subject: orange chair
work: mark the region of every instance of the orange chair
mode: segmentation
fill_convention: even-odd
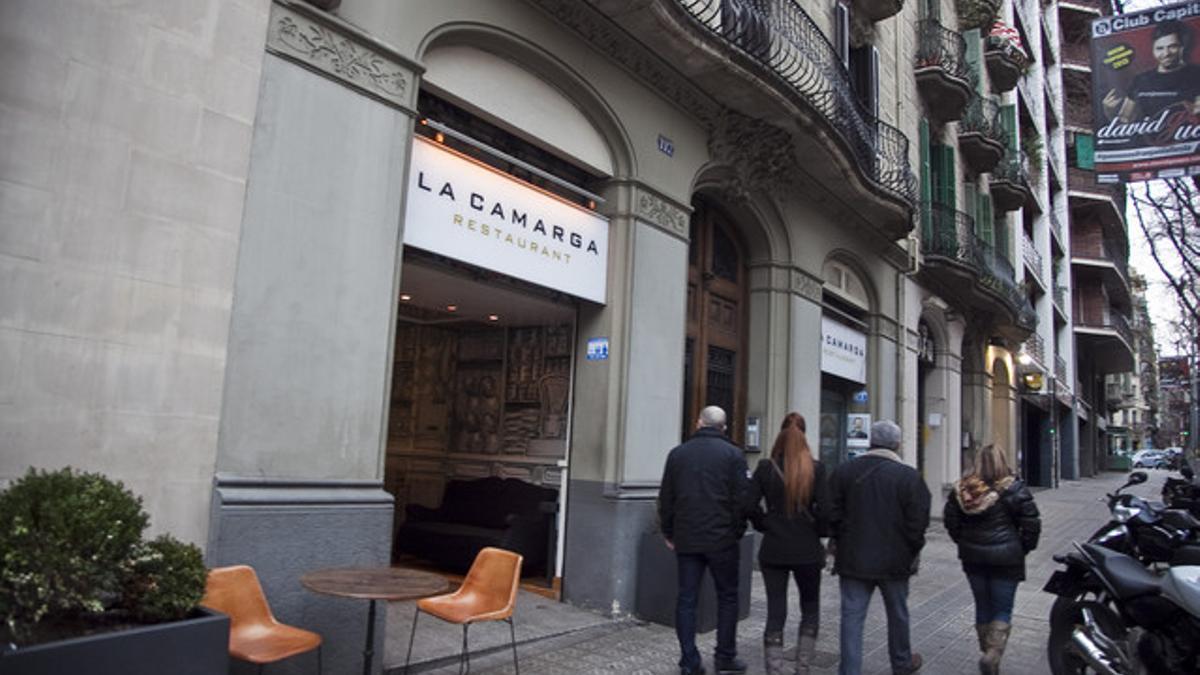
[[[519,675],[513,616],[523,559],[521,555],[500,548],[486,547],[478,553],[462,585],[453,593],[417,600],[404,671],[407,675],[419,614],[424,612],[450,623],[463,625],[463,641],[460,656],[460,673],[470,670],[468,636],[469,625],[477,622],[502,620],[509,624],[515,672]]]
[[[273,663],[317,648],[318,675],[321,671],[321,635],[280,623],[273,616],[254,570],[247,565],[239,565],[209,570],[205,594],[200,604],[228,615],[231,621],[229,651],[234,658],[257,664],[261,675],[264,664]]]

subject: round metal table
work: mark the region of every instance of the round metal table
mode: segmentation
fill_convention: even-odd
[[[317,570],[304,575],[300,579],[302,585],[311,591],[326,595],[369,600],[366,644],[364,649],[363,675],[370,675],[373,653],[377,600],[394,601],[417,599],[445,592],[451,584],[439,574],[403,568],[381,567],[377,568],[334,568]]]

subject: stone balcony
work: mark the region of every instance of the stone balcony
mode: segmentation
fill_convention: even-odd
[[[1004,159],[993,169],[990,185],[990,191],[997,210],[1007,212],[1022,208],[1031,208],[1039,212],[1041,211],[1027,166],[1027,162],[1023,152],[1015,152],[1010,149]]]
[[[974,314],[994,331],[1016,342],[1024,340],[1036,327],[1036,314],[1030,302],[1017,285],[1013,268],[1004,256],[975,234],[974,218],[943,204],[923,204],[920,216],[924,262],[919,273],[921,281],[961,311]]]
[[[914,62],[914,71],[918,88],[930,117],[939,122],[959,120],[973,92],[966,56],[966,44],[962,35],[949,29],[932,19],[924,19],[917,23],[917,51]]]
[[[1000,121],[1000,106],[992,99],[973,94],[958,125],[959,148],[965,162],[975,173],[986,173],[992,170],[1004,156],[1008,145],[1008,135]]]

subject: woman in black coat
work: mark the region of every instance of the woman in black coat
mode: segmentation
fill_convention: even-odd
[[[800,596],[801,618],[799,628],[796,674],[808,673],[815,647],[819,623],[820,582],[825,553],[819,538],[825,534],[821,518],[828,510],[827,491],[823,466],[814,459],[805,435],[806,424],[802,415],[793,412],[786,416],[769,458],[759,462],[750,484],[748,514],[756,529],[763,533],[759,562],[767,594],[767,619],[764,634],[764,651],[767,675],[783,675],[783,630],[787,614],[787,588],[790,575],[795,580]]]
[[[993,444],[981,449],[976,462],[976,471],[959,481],[944,508],[944,522],[950,536],[958,544],[958,554],[974,595],[976,614],[976,630],[982,655],[978,665],[984,675],[997,674],[1010,631],[1015,594],[1019,582],[1025,579],[1025,556],[1036,547],[1041,528],[1038,510],[1026,485],[1010,471],[1005,453]]]

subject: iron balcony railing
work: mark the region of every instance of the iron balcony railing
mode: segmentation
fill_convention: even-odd
[[[1056,354],[1054,366],[1055,372],[1055,376],[1058,381],[1060,386],[1069,388],[1070,386],[1067,375],[1067,362],[1062,356]]]
[[[1045,364],[1044,342],[1041,336],[1035,332],[1030,335],[1024,342],[1024,352],[1028,354],[1035,359],[1038,364]]]
[[[1104,316],[1095,318],[1085,315],[1081,317],[1076,317],[1076,324],[1083,327],[1090,328],[1108,329],[1116,332],[1125,343],[1132,349],[1136,346],[1131,329],[1126,318],[1118,312],[1110,309],[1104,313]]]
[[[1039,282],[1043,282],[1042,261],[1042,255],[1036,248],[1032,239],[1028,234],[1023,231],[1023,247],[1022,249],[1023,259],[1027,267],[1033,270]]]
[[[969,215],[941,204],[927,202],[922,204],[921,214],[922,230],[922,249],[925,256],[939,256],[953,260],[969,267],[974,267],[978,260],[974,230],[974,219]]]
[[[1061,221],[1059,219],[1054,209],[1049,209],[1048,211],[1053,234],[1057,237],[1060,247],[1065,247],[1066,240],[1064,234]]]
[[[1069,309],[1067,302],[1067,296],[1066,287],[1059,285],[1055,285],[1053,291],[1054,302],[1065,315]]]
[[[1009,147],[1009,135],[1004,129],[1001,121],[1001,110],[999,105],[992,99],[973,94],[959,123],[959,133],[977,133],[986,138],[996,141],[1006,148]]]
[[[1005,256],[975,234],[974,220],[970,215],[941,204],[925,202],[921,208],[922,235],[922,251],[925,256],[938,256],[952,260],[977,272],[980,284],[1003,298],[1013,309],[1017,316],[1017,325],[1030,331],[1036,325],[1036,312],[1028,298],[1016,284],[1013,267]]]
[[[918,40],[915,64],[917,68],[937,66],[943,69],[948,75],[964,81],[970,82],[970,72],[966,59],[966,43],[962,35],[943,26],[934,19],[925,19],[918,22]]]
[[[1129,277],[1127,255],[1116,253],[1114,244],[1106,239],[1102,239],[1097,243],[1089,243],[1085,238],[1081,238],[1072,244],[1072,256],[1087,259],[1101,260],[1112,263],[1127,285]]]
[[[1005,181],[1024,186],[1031,189],[1030,175],[1027,166],[1028,162],[1024,151],[1015,151],[1009,147],[1005,158],[994,168],[992,173],[994,181]]]
[[[1018,327],[1031,330],[1036,326],[1037,320],[1036,313],[1028,297],[1016,283],[1013,266],[1006,256],[985,240],[976,237],[976,246],[979,253],[980,265],[980,282],[1005,299],[1016,312]]]
[[[852,87],[849,73],[822,32],[795,0],[676,0],[704,29],[765,67],[821,114],[846,144],[863,175],[873,184],[915,208],[917,199],[917,182],[909,163],[909,141],[900,130],[878,119],[864,107]]]

